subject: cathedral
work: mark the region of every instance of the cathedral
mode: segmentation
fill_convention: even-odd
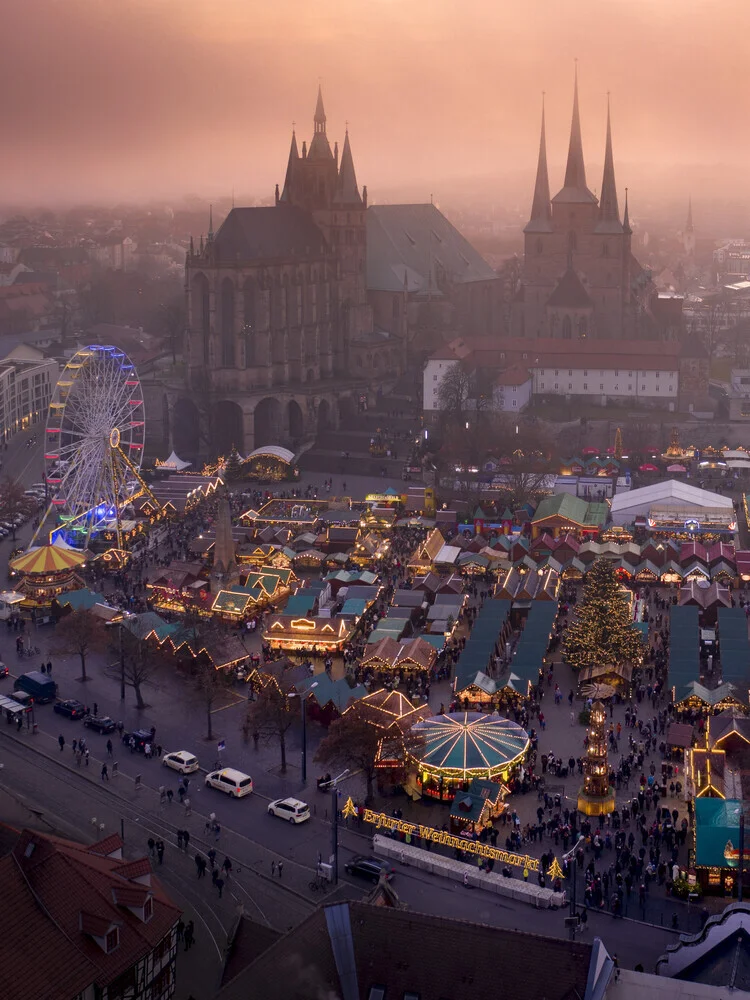
[[[167,401],[172,444],[181,457],[227,453],[234,446],[245,456],[261,445],[287,445],[294,450],[328,427],[334,427],[374,391],[403,370],[405,339],[395,331],[375,330],[367,295],[366,188],[359,191],[348,130],[339,156],[338,144],[330,145],[322,95],[319,89],[310,144],[303,142],[301,152],[293,131],[283,189],[277,186],[274,206],[232,209],[215,234],[211,222],[206,240],[190,247],[185,268],[187,311],[185,388],[172,390]]]
[[[568,152],[563,187],[551,198],[548,172],[544,113],[543,109],[537,173],[529,221],[524,229],[524,257],[520,283],[510,311],[513,337],[604,340],[671,339],[681,330],[681,301],[660,300],[648,271],[641,267],[632,252],[627,193],[621,217],[616,183],[609,109],[608,107],[603,172],[599,199],[587,185],[579,111],[578,86],[576,77]]]

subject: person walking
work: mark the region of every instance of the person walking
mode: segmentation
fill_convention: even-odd
[[[226,856],[222,864],[222,867],[225,873],[226,878],[228,879],[232,870],[232,863],[228,856]]]
[[[183,845],[183,831],[178,829],[176,834],[177,840],[177,844],[179,849],[181,850]]]
[[[191,919],[185,928],[184,934],[185,950],[190,950],[194,942],[194,921]]]
[[[224,885],[224,880],[217,875],[216,880],[215,878],[214,883],[218,890],[219,898],[222,898],[223,889]]]
[[[221,828],[217,821],[214,825],[214,838],[217,844],[220,838]]]
[[[163,859],[165,848],[164,842],[161,840],[156,841],[156,848],[158,859],[160,866],[163,862]]]
[[[190,840],[190,835],[188,830],[183,830],[183,838],[184,850],[187,852]]]
[[[72,744],[72,751],[75,755],[77,749],[78,743],[77,739],[73,739]]]
[[[46,670],[48,675],[51,675],[52,668],[52,664],[49,660],[46,665]]]
[[[191,799],[187,796],[185,796],[183,802],[185,813],[186,816],[190,816],[192,813]]]
[[[104,782],[104,780],[109,781],[109,776],[107,764],[103,762],[101,770],[101,778]]]
[[[107,753],[109,757],[113,757],[113,745],[111,739],[108,739],[106,745]]]
[[[85,762],[86,766],[89,766],[90,751],[88,747],[86,747],[84,751]]]
[[[58,738],[59,747],[61,752],[63,751],[65,743],[65,739],[63,735],[61,733]]]
[[[280,878],[282,877],[283,865],[283,861],[279,861],[277,865],[278,877]]]
[[[216,851],[213,847],[207,853],[207,857],[210,864],[211,864],[212,870],[214,870],[216,866],[215,862],[216,856]]]

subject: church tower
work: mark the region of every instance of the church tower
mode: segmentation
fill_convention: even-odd
[[[693,257],[695,253],[695,234],[693,225],[692,210],[692,199],[690,196],[689,200],[687,217],[685,229],[683,235],[683,246],[685,254],[689,257]]]

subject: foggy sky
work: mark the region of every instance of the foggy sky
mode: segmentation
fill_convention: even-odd
[[[340,0],[25,0],[3,6],[0,200],[52,205],[60,202],[171,197],[190,191],[208,195],[270,195],[283,177],[293,119],[299,140],[310,137],[317,84],[322,80],[330,140],[342,140],[348,119],[357,173],[373,198],[397,185],[424,199],[462,177],[498,177],[498,199],[511,178],[534,178],[542,91],[545,90],[552,189],[560,188],[570,118],[574,56],[578,61],[584,146],[591,188],[599,190],[608,90],[611,94],[618,187],[645,188],[658,175],[677,191],[689,185],[690,170],[711,178],[710,164],[739,175],[750,166],[750,133],[744,124],[750,5],[746,0]]]

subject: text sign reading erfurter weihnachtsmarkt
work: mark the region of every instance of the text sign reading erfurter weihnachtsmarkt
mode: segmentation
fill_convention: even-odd
[[[470,854],[474,854],[510,865],[537,872],[541,866],[539,860],[526,855],[518,854],[499,849],[488,844],[453,835],[443,831],[398,819],[383,813],[377,813],[365,808],[363,818],[365,823],[373,824],[377,829],[384,829],[418,837],[424,840],[454,848]]]

